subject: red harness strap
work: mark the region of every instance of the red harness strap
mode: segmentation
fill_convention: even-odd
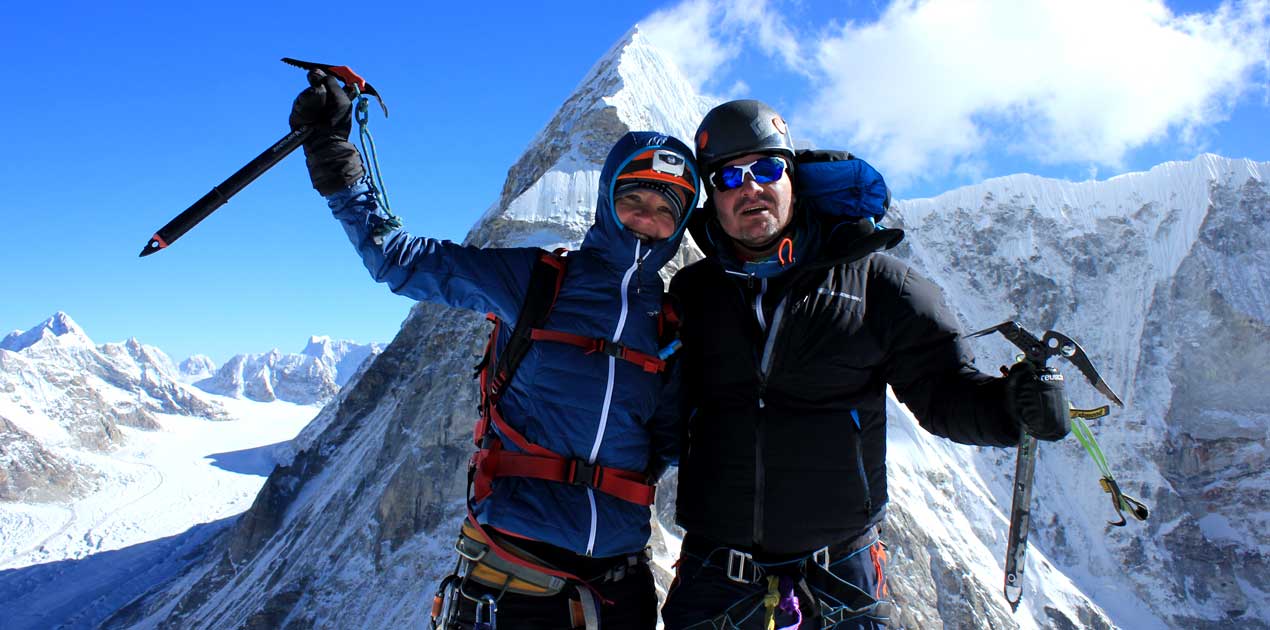
[[[479,502],[491,493],[493,479],[501,477],[524,477],[587,487],[635,504],[648,506],[653,503],[655,489],[644,474],[590,463],[582,459],[570,459],[531,442],[502,418],[498,403],[529,343],[542,340],[564,343],[582,348],[588,353],[600,352],[640,365],[646,372],[657,373],[664,370],[665,362],[658,357],[629,349],[620,344],[570,333],[550,331],[536,327],[544,324],[558,296],[565,273],[566,259],[558,252],[542,255],[532,273],[526,300],[506,349],[507,361],[501,361],[495,348],[504,322],[492,313],[486,316],[494,325],[480,367],[481,415],[473,437],[479,450],[472,456],[473,482],[473,498]],[[503,446],[504,438],[520,452],[507,451]]]
[[[631,349],[619,343],[610,342],[605,339],[587,337],[577,334],[534,328],[531,332],[531,338],[535,341],[549,341],[567,344],[582,348],[587,354],[599,352],[639,365],[648,373],[661,373],[665,368],[665,362],[658,357]]]
[[[498,447],[483,450],[478,457],[478,479],[509,476],[539,479],[588,487],[629,502],[644,506],[652,505],[655,498],[655,487],[644,483],[646,476],[639,473],[597,465],[591,465],[580,459],[566,459],[555,455],[548,457],[511,452]],[[482,498],[479,486],[476,491],[478,501]]]
[[[525,453],[516,453],[505,450],[496,435],[488,442],[488,446],[474,453],[472,463],[476,469],[473,489],[475,501],[483,500],[492,490],[490,483],[494,478],[511,476],[533,478],[589,487],[626,501],[645,506],[653,505],[656,487],[647,483],[645,474],[596,464],[592,465],[581,459],[568,459],[541,446],[532,443],[504,421],[496,407],[491,407],[488,414],[490,421],[499,433]]]

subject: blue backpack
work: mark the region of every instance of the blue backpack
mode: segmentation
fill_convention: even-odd
[[[866,162],[844,151],[813,150],[797,151],[795,159],[795,194],[800,202],[821,215],[858,219],[871,218],[875,223],[882,220],[890,204],[890,192],[881,174]]]

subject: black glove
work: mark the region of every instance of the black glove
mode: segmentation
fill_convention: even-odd
[[[1070,431],[1070,411],[1062,374],[1052,367],[1036,368],[1027,361],[1020,361],[1010,368],[1006,377],[1006,404],[1011,416],[1027,433],[1041,440],[1056,441],[1065,437]]]
[[[307,76],[310,86],[299,94],[294,101],[289,121],[292,131],[301,127],[311,127],[313,132],[304,143],[303,148],[313,187],[325,196],[343,189],[359,180],[365,174],[358,150],[347,140],[351,130],[351,114],[352,102],[336,78],[318,70],[311,70]]]

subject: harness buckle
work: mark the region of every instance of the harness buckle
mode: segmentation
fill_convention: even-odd
[[[828,570],[830,563],[830,555],[828,545],[812,553],[811,560],[823,569]]]
[[[569,475],[567,481],[570,485],[583,486],[592,489],[596,489],[599,481],[598,476],[598,465],[590,464],[584,460],[580,459],[570,460]]]
[[[622,359],[625,348],[622,344],[609,341],[602,338],[597,340],[598,344],[598,351],[604,354],[618,359]]]
[[[754,562],[750,553],[728,548],[726,572],[727,578],[732,581],[745,584],[754,584],[759,578],[759,568]],[[747,567],[749,575],[747,578]]]

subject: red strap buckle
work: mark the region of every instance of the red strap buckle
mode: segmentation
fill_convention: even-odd
[[[619,359],[624,359],[625,347],[619,343],[612,342],[602,339],[596,339],[595,350],[612,357]]]
[[[602,467],[590,464],[584,460],[578,459],[574,459],[569,462],[568,474],[565,481],[571,485],[582,486],[593,489],[598,489],[602,479]]]

